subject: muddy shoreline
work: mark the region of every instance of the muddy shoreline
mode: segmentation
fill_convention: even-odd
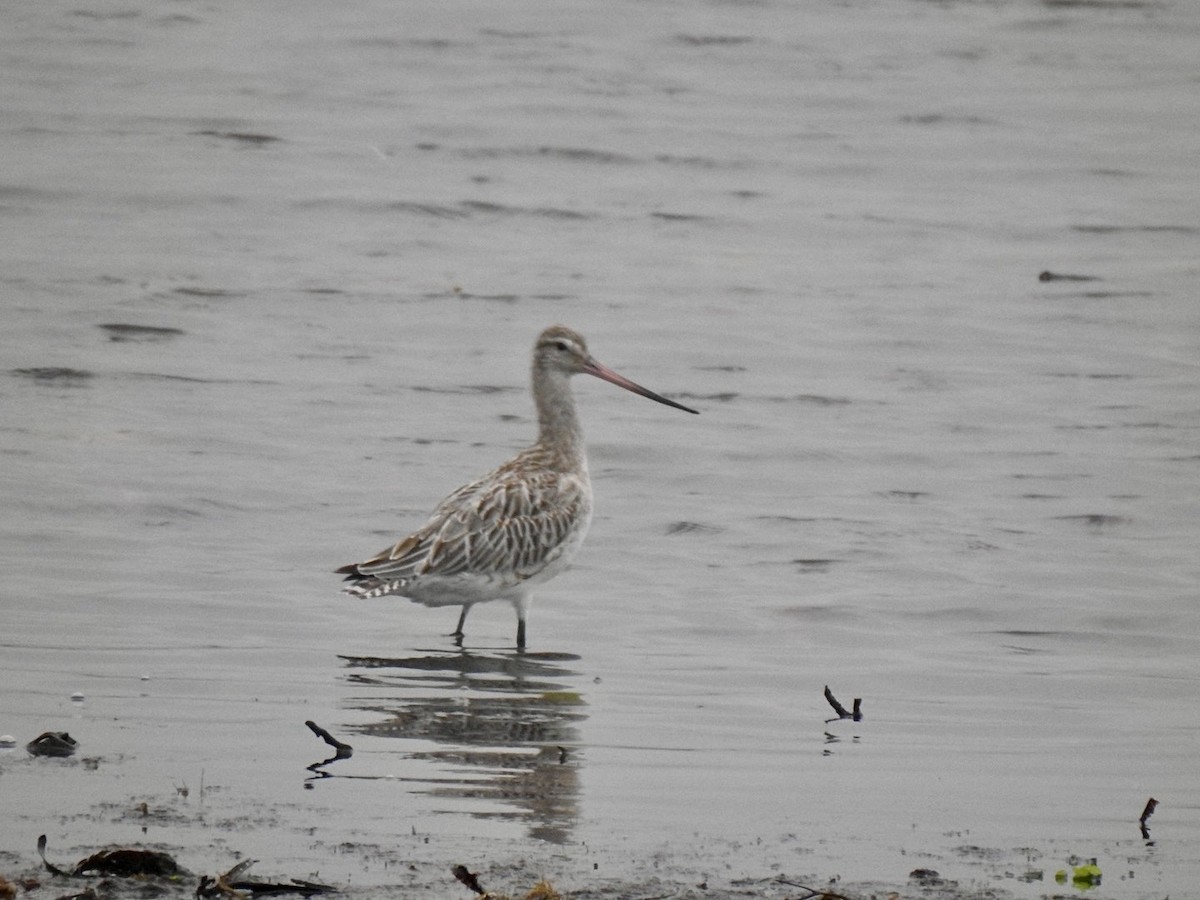
[[[1001,887],[943,879],[934,869],[916,868],[905,883],[854,882],[812,873],[763,872],[760,876],[716,877],[658,851],[641,861],[617,859],[582,848],[528,848],[469,866],[452,861],[479,853],[474,841],[465,838],[457,850],[444,849],[444,861],[396,859],[386,866],[391,875],[371,885],[317,882],[318,873],[282,873],[254,864],[235,885],[227,882],[224,871],[201,872],[202,865],[168,843],[155,843],[133,848],[148,855],[176,860],[179,870],[172,875],[131,873],[82,876],[49,872],[44,864],[32,864],[25,853],[0,852],[0,895],[38,900],[136,900],[140,898],[345,896],[365,900],[400,897],[458,897],[527,898],[533,900],[624,898],[707,898],[711,900],[764,897],[773,900],[866,900],[870,898],[924,897],[939,900],[1005,900],[1013,895]],[[361,858],[365,868],[400,854],[382,847],[347,843],[338,848],[341,855]],[[715,857],[707,860],[708,871],[720,871],[731,861]],[[467,868],[473,878],[457,878],[455,869]],[[1088,895],[1103,898],[1103,892]]]
[[[1001,900],[1016,897],[1076,896],[1089,885],[1055,885],[1054,872],[1037,864],[1041,855],[1027,848],[1009,853],[963,845],[950,857],[940,850],[913,854],[914,866],[904,880],[856,880],[822,868],[820,848],[806,848],[797,866],[797,847],[756,839],[743,842],[705,838],[654,847],[613,846],[450,834],[398,833],[393,845],[338,834],[299,805],[284,802],[267,812],[256,801],[223,798],[220,786],[176,786],[173,795],[132,792],[125,803],[63,806],[25,817],[29,825],[52,823],[58,838],[45,844],[31,829],[27,847],[0,849],[0,897],[36,900],[141,900],[145,898],[341,896],[366,899],[405,897],[467,898],[485,891],[487,896],[554,900],[558,898],[677,898],[802,900],[922,897],[934,900]],[[132,761],[91,757],[36,759],[19,753],[0,760],[0,786],[47,767],[85,776],[120,767],[124,780],[137,780]],[[271,831],[309,834],[308,852],[298,857],[280,846],[278,857],[270,857]],[[942,877],[938,862],[960,863],[969,855],[977,856],[979,878],[963,881]],[[261,861],[243,852],[247,832],[254,833]],[[112,840],[131,826],[142,835],[140,840]],[[1104,888],[1091,884],[1088,897],[1105,898]],[[477,880],[455,876],[463,869]]]

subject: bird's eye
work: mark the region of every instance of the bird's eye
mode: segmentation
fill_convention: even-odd
[[[567,352],[569,348],[566,342],[559,340],[561,341],[556,341],[554,345],[556,349],[562,352]]]

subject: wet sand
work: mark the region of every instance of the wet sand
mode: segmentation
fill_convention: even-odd
[[[44,865],[29,867],[21,853],[0,853],[0,892],[9,888],[29,898],[106,898],[262,896],[341,896],[371,900],[384,897],[468,897],[484,891],[488,897],[539,900],[603,898],[750,898],[848,900],[883,897],[924,897],[933,900],[1002,900],[1014,896],[993,882],[1005,867],[1017,863],[1023,884],[1043,882],[1047,894],[1087,890],[1089,896],[1107,896],[1085,880],[1053,887],[1053,875],[1031,867],[1039,852],[1028,848],[1024,861],[1001,860],[979,848],[963,848],[962,853],[988,857],[988,870],[978,882],[961,883],[940,876],[928,854],[903,883],[849,881],[840,876],[784,869],[777,863],[763,864],[756,874],[730,875],[730,870],[744,870],[781,849],[755,844],[692,844],[683,849],[665,845],[649,853],[642,847],[637,858],[604,850],[519,843],[448,840],[413,834],[410,839],[383,846],[344,840],[335,848],[338,856],[367,876],[368,884],[330,882],[319,870],[275,872],[244,856],[219,869],[197,867],[198,859],[212,863],[221,855],[215,846],[191,856],[184,848],[150,840],[127,846],[98,845],[77,860],[47,846]],[[161,808],[131,799],[128,808],[71,816],[77,834],[110,833],[114,815],[141,822],[147,833],[167,824],[197,823],[205,818],[202,801]],[[229,835],[216,842],[230,848],[255,811],[245,809],[239,822],[208,823],[208,827]],[[276,810],[286,816],[303,815],[302,809]]]

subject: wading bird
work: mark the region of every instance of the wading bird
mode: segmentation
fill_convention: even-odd
[[[562,572],[584,540],[592,515],[593,501],[583,437],[570,384],[572,375],[589,374],[655,401],[691,413],[697,412],[632,382],[596,361],[590,354],[582,336],[563,325],[547,327],[535,342],[532,363],[532,389],[540,428],[537,442],[488,474],[457,489],[442,501],[422,528],[367,560],[336,569],[346,577],[345,592],[367,598],[395,594],[428,606],[462,606],[454,636],[461,645],[466,618],[474,603],[505,599],[514,605],[517,617],[517,648],[526,646],[526,623],[533,588]]]

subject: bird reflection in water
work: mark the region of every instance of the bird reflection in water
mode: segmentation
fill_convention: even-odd
[[[433,764],[434,773],[425,775],[429,767],[416,767],[414,776],[402,779],[423,795],[482,805],[471,816],[526,821],[530,837],[556,843],[566,842],[577,819],[579,787],[578,768],[582,761],[577,726],[586,716],[583,699],[571,686],[579,674],[568,667],[580,657],[557,653],[495,653],[429,651],[425,654],[405,658],[341,657],[349,670],[348,682],[364,690],[347,701],[352,709],[380,715],[377,721],[352,727],[353,732],[375,738],[393,738],[441,746],[404,753],[405,760]]]

